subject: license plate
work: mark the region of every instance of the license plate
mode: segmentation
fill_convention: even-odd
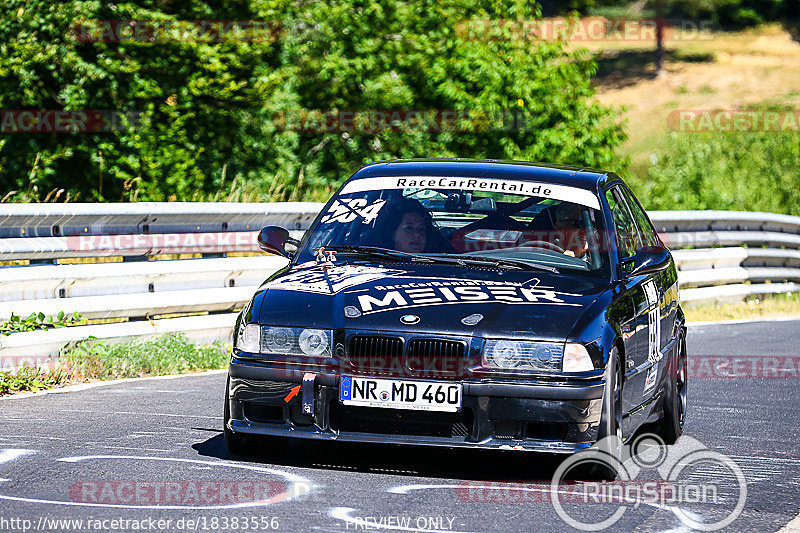
[[[340,400],[343,404],[385,408],[455,412],[460,410],[461,404],[461,385],[457,384],[427,381],[419,381],[367,378],[347,376],[342,376],[340,386]]]

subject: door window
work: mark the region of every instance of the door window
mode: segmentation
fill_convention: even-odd
[[[618,187],[614,186],[606,192],[606,198],[610,207],[613,220],[615,235],[621,261],[634,255],[641,246],[641,237],[632,216]]]
[[[643,246],[660,246],[660,240],[646,214],[628,189],[624,187],[618,187],[624,197],[626,202],[632,214],[638,228],[639,236]]]

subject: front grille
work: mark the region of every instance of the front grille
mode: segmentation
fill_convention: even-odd
[[[397,368],[400,364],[403,354],[403,343],[402,339],[397,337],[357,335],[351,338],[348,356],[349,361],[355,366],[361,368],[374,368],[378,369]]]
[[[438,373],[456,372],[461,371],[466,363],[465,356],[466,344],[462,341],[435,339],[414,339],[409,342],[408,353],[408,366],[411,370]]]
[[[336,400],[330,403],[330,427],[336,431],[397,435],[425,436],[450,438],[455,437],[466,437],[471,433],[473,422],[473,416],[471,410],[465,409],[457,413],[389,409],[341,405]]]

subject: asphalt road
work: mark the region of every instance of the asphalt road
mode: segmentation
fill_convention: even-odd
[[[74,392],[0,400],[0,531],[213,531],[366,531],[564,531],[570,529],[549,500],[549,481],[563,458],[559,456],[436,451],[375,446],[291,443],[286,451],[245,460],[228,455],[221,434],[224,373],[168,379],[140,380]],[[685,480],[701,481],[718,492],[714,502],[687,497],[669,504],[645,499],[596,503],[568,497],[562,505],[574,517],[596,521],[625,509],[611,531],[686,531],[688,524],[708,524],[725,518],[739,501],[736,469],[744,475],[747,490],[742,512],[725,530],[746,531],[777,531],[800,512],[800,391],[797,369],[800,353],[800,320],[691,327],[688,342],[695,378],[690,382],[689,413],[684,438],[668,452],[687,465],[690,449],[720,452],[684,469]],[[656,470],[640,472],[638,480],[661,479]],[[585,495],[585,483],[566,486],[571,493]],[[736,464],[726,468],[720,454]]]

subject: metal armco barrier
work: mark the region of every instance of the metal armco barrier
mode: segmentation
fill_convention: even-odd
[[[648,214],[662,238],[672,250],[678,267],[682,301],[686,306],[710,301],[724,302],[739,301],[752,296],[800,291],[800,217],[758,212],[712,211],[655,211]]]
[[[128,204],[0,204],[0,261],[32,263],[27,265],[0,267],[0,322],[11,316],[42,312],[48,315],[77,312],[90,319],[128,318],[128,322],[89,325],[0,336],[0,368],[16,367],[23,362],[38,364],[53,360],[64,347],[92,336],[109,342],[181,331],[197,342],[230,339],[235,310],[243,306],[264,279],[287,263],[277,256],[224,257],[231,252],[257,252],[256,234],[264,225],[279,225],[291,230],[294,236],[300,238],[324,204],[318,203],[136,203]],[[649,213],[655,227],[673,251],[679,270],[682,301],[687,305],[712,301],[733,301],[759,295],[800,291],[800,217],[752,212],[700,211],[662,211]],[[55,264],[58,259],[122,257],[122,262]],[[159,254],[202,254],[209,257],[189,259],[147,260]],[[152,316],[204,312],[208,315],[151,320]]]

